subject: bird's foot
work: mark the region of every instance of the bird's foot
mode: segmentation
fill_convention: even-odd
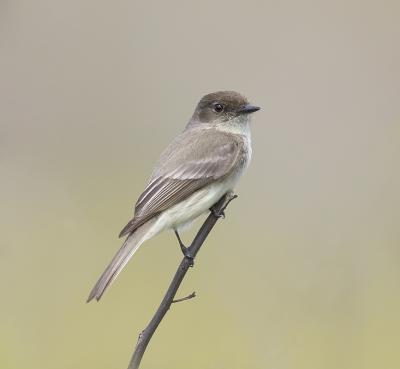
[[[189,266],[192,267],[194,266],[194,257],[188,250],[187,248],[185,253],[184,251],[184,255],[185,257],[189,262]]]
[[[214,206],[209,209],[212,214],[217,218],[220,218],[225,219],[225,214],[224,210],[222,210],[218,212],[215,207],[216,206]]]

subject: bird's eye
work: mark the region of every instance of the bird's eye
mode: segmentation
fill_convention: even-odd
[[[224,106],[222,104],[216,103],[215,105],[214,103],[213,109],[215,112],[220,113],[224,110]]]

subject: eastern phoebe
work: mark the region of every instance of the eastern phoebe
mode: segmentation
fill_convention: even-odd
[[[201,99],[184,131],[177,136],[161,155],[148,184],[136,203],[134,217],[123,229],[119,236],[127,236],[126,240],[109,264],[92,290],[88,298],[88,302],[94,298],[99,300],[108,286],[118,275],[142,243],[164,230],[173,229],[179,239],[178,231],[190,223],[196,218],[210,209],[223,195],[232,190],[250,162],[251,156],[250,115],[261,108],[249,104],[246,98],[237,92],[223,91],[206,95]],[[184,253],[185,249],[180,241]]]

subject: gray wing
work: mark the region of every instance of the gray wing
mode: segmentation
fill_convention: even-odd
[[[154,216],[187,198],[196,191],[214,181],[229,175],[236,166],[241,148],[240,142],[236,136],[212,129],[192,129],[185,131],[174,140],[161,155],[157,168],[153,174],[148,185],[139,198],[135,206],[135,216],[124,228],[120,233],[120,237],[131,233]]]

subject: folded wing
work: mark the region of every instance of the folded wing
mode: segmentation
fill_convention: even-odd
[[[130,234],[147,221],[160,213],[187,198],[196,191],[216,180],[221,179],[230,174],[236,166],[240,151],[240,141],[233,136],[213,129],[203,129],[199,130],[187,130],[177,137],[173,143],[167,148],[161,156],[156,170],[153,174],[148,185],[139,198],[135,206],[135,216],[124,228],[120,233],[120,237]]]

